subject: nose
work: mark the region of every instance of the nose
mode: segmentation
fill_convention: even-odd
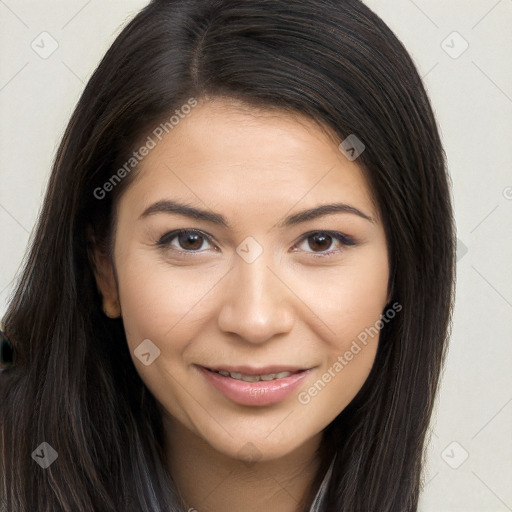
[[[264,253],[252,263],[248,263],[241,258],[235,255],[234,267],[225,280],[222,292],[223,301],[218,318],[218,326],[223,332],[236,334],[244,340],[251,343],[260,344],[278,335],[289,333],[294,326],[293,299],[293,293],[287,286],[276,270],[269,268],[268,261]]]

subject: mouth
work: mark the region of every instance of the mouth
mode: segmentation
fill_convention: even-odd
[[[240,405],[251,406],[266,406],[276,404],[286,399],[304,380],[311,372],[313,368],[306,368],[275,366],[262,368],[240,367],[211,367],[197,366],[208,384],[215,390],[231,401]]]
[[[203,367],[208,371],[216,373],[226,377],[247,382],[272,381],[285,378],[308,370],[305,368],[296,368],[281,366],[277,367],[267,367],[258,369],[249,367],[223,368],[213,368]]]

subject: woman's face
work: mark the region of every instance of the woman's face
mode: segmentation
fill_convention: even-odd
[[[240,104],[219,99],[200,103],[161,140],[139,164],[137,179],[130,184],[118,203],[114,258],[118,286],[105,281],[99,283],[106,302],[118,296],[131,355],[141,377],[168,415],[167,422],[176,420],[216,450],[232,458],[274,459],[292,452],[317,436],[351,401],[366,380],[376,355],[378,335],[362,343],[360,334],[377,323],[388,299],[388,256],[384,230],[358,162],[349,160],[317,125],[305,118],[274,112],[255,111]],[[178,211],[177,205],[186,205],[190,214]],[[317,209],[334,204],[343,206],[322,211]]]

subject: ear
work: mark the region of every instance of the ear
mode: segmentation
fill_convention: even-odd
[[[103,310],[106,316],[110,318],[120,318],[121,312],[113,263],[111,258],[106,248],[98,243],[91,227],[89,226],[87,231],[88,237],[88,255],[96,281],[97,286],[103,302]]]

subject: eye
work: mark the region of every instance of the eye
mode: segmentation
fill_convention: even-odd
[[[295,252],[298,249],[319,257],[327,257],[333,255],[342,251],[344,247],[356,245],[356,242],[348,236],[338,232],[322,231],[317,231],[308,233],[302,237],[300,243],[293,247]],[[161,237],[157,243],[158,246],[180,253],[192,254],[197,253],[204,252],[210,249],[218,250],[211,237],[198,230],[186,229],[180,229],[168,233]],[[331,248],[337,244],[338,248],[333,250]]]
[[[185,252],[189,253],[202,252],[209,247],[204,248],[204,242],[211,243],[215,249],[210,237],[200,231],[194,230],[187,230],[181,229],[165,234],[157,243],[158,246],[169,247],[179,252]]]
[[[342,251],[344,246],[351,246],[355,245],[355,241],[349,237],[339,232],[321,231],[316,231],[304,235],[297,247],[304,246],[304,244],[312,250],[310,251],[304,248],[300,249],[306,252],[311,252],[313,255],[322,257],[325,256],[329,256]],[[341,248],[330,250],[328,250],[337,244]]]

